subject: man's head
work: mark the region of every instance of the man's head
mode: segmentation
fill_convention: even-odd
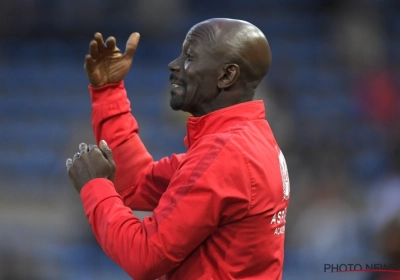
[[[189,112],[195,116],[200,116],[219,109],[239,103],[252,100],[256,88],[268,71],[271,61],[271,55],[269,45],[263,33],[255,26],[247,22],[239,20],[215,18],[199,23],[190,29],[184,41],[181,55],[168,65],[172,73],[170,79],[172,85],[170,106],[175,110],[181,110]]]

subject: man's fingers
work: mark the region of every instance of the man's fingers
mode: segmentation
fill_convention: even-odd
[[[94,40],[93,39],[90,43],[89,48],[89,54],[93,59],[97,59],[97,58],[99,55],[98,47],[98,43]]]
[[[140,34],[136,32],[134,33],[132,33],[129,38],[126,45],[125,56],[126,56],[131,59],[132,59],[135,52],[137,48],[140,38]]]
[[[66,165],[68,171],[73,165],[73,162],[71,158],[69,158],[66,160]]]
[[[116,47],[116,40],[115,38],[111,36],[112,37],[109,37],[106,41],[105,46],[106,44],[107,49],[112,50],[114,50]]]
[[[78,153],[75,153],[72,160],[73,162],[74,163],[76,159],[80,157],[81,156],[80,152],[76,152]]]
[[[104,51],[105,47],[105,45],[102,34],[98,32],[96,32],[94,36],[94,39],[97,43],[97,47],[99,52],[100,52]]]
[[[116,45],[116,39],[112,36],[108,38],[105,44],[106,44],[107,50],[112,52],[112,57],[119,57],[121,56],[121,52]]]
[[[81,154],[85,152],[88,152],[88,147],[86,143],[80,143],[79,146],[79,151]]]
[[[90,56],[92,55],[87,54],[89,55],[86,55],[85,59],[85,63],[84,68],[87,70],[92,70],[95,66],[95,60]]]
[[[101,140],[100,143],[99,147],[103,154],[113,167],[114,166],[115,166],[112,155],[112,152],[105,140]]]
[[[112,181],[114,181],[114,177],[116,169],[116,167],[113,159],[112,152],[105,140],[101,140],[99,146],[100,149],[104,157],[107,159],[111,166],[112,170],[112,172],[109,178],[108,179]]]
[[[89,144],[88,147],[88,151],[90,152],[96,148],[98,148],[97,145],[91,144]]]

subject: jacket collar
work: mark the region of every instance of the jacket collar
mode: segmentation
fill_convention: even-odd
[[[230,127],[244,121],[260,119],[265,119],[265,111],[264,102],[261,100],[253,100],[255,101],[244,102],[215,111],[200,117],[189,116],[187,123],[187,135],[184,139],[184,144],[188,149],[201,137],[205,135],[226,131]]]

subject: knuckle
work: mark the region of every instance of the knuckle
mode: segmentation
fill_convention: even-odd
[[[90,152],[98,147],[96,146],[98,145],[91,144],[89,144],[89,152]]]

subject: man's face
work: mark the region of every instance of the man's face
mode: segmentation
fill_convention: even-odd
[[[183,44],[182,54],[167,66],[171,72],[170,81],[172,85],[170,104],[172,109],[185,111],[197,116],[204,114],[203,110],[205,105],[209,103],[218,95],[219,91],[217,84],[218,80],[218,70],[222,65],[221,55],[218,55],[217,49],[214,43],[209,41],[206,28],[202,28],[200,33],[196,27],[189,31]]]

